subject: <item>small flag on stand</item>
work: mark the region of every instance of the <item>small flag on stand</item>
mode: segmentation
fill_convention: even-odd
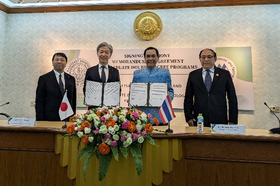
[[[67,90],[65,93],[59,109],[59,115],[61,120],[63,120],[68,117],[74,114],[73,110],[71,106],[67,97]]]
[[[176,117],[173,110],[171,102],[169,95],[167,95],[165,99],[162,104],[162,105],[159,110],[159,114],[163,123],[164,124],[168,123],[170,121],[174,118]]]

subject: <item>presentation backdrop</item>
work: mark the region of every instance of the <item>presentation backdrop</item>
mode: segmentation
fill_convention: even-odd
[[[215,64],[217,67],[228,70],[230,72],[234,82],[238,99],[238,106],[240,110],[254,110],[254,99],[252,73],[252,64],[251,47],[213,47],[212,49],[217,52],[217,60]],[[186,83],[190,72],[201,67],[198,55],[203,48],[164,48],[159,49],[160,57],[157,67],[162,68],[168,68],[170,72],[172,80],[172,84],[175,94],[172,104],[174,108],[183,109],[183,105]],[[134,71],[146,67],[143,53],[144,49],[115,49],[109,62],[110,65],[118,69],[120,73],[121,85],[121,106],[128,106],[127,99],[128,101],[129,86],[132,81]],[[86,107],[83,103],[84,98],[82,89],[83,87],[86,70],[90,67],[98,64],[98,59],[96,50],[58,50],[55,52],[64,52],[68,58],[68,62],[65,71],[74,76],[76,79],[78,97],[77,107]]]

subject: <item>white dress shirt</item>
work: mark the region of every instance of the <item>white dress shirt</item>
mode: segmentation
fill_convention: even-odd
[[[59,77],[60,73],[53,69],[54,72],[58,83],[59,85]],[[65,83],[64,72],[61,73],[61,78],[63,83],[64,89],[65,91]]]

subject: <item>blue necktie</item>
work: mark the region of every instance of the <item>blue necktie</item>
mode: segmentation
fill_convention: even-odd
[[[62,94],[64,94],[64,86],[62,80],[62,76],[60,73],[59,78],[59,87]]]
[[[205,86],[206,86],[208,93],[209,91],[211,86],[212,80],[210,74],[210,70],[208,70],[210,69],[206,70],[205,82]]]
[[[101,79],[102,83],[105,83],[106,81],[106,77],[104,67],[105,69],[105,66],[101,66],[102,69],[101,74]]]

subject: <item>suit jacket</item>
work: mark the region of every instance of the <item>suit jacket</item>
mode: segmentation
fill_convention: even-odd
[[[238,112],[237,99],[233,82],[229,72],[225,70],[215,67],[213,79],[209,93],[208,92],[202,78],[202,68],[192,71],[189,75],[185,93],[184,110],[186,121],[189,121],[190,119],[197,118],[198,113],[202,113],[204,118],[204,125],[209,127],[211,123],[216,124],[225,124],[231,122],[237,124],[238,118]],[[227,104],[226,97],[228,98],[229,114],[229,119],[227,116]]]
[[[97,82],[102,82],[101,79],[100,75],[99,74],[99,69],[97,64],[96,66],[94,66],[88,69],[86,73],[84,84],[83,91],[85,95],[85,92],[86,80],[89,80]],[[115,82],[120,81],[119,71],[115,68],[109,65],[108,66],[108,70],[109,74],[107,82]]]
[[[89,80],[97,82],[102,82],[99,73],[99,64],[88,69],[86,73],[84,84],[83,90],[84,96],[85,94],[86,84],[86,80]],[[115,68],[109,65],[108,66],[108,77],[107,82],[116,82],[120,81],[119,71]],[[96,108],[96,106],[95,106],[91,106],[87,109]]]
[[[52,69],[52,71],[39,77],[38,84],[36,91],[36,107],[35,105],[36,113],[36,120],[39,121],[60,121],[59,112],[59,108],[62,101],[64,95],[61,92],[54,72]],[[68,74],[64,72],[65,84],[65,90],[67,90],[67,96],[72,108],[74,113],[76,112],[76,89],[75,78],[69,74]]]

